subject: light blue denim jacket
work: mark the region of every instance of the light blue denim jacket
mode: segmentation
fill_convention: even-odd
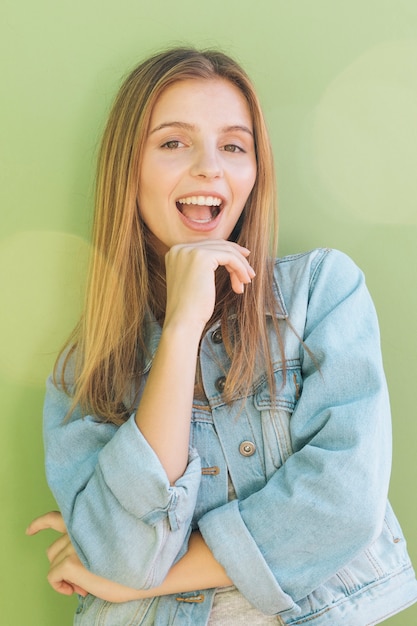
[[[137,428],[133,416],[121,427],[98,422],[92,415],[83,418],[76,412],[67,423],[63,422],[71,400],[48,380],[44,425],[47,477],[79,555],[90,570],[131,587],[148,588],[160,584],[173,563],[184,553],[191,529],[199,528],[207,544],[242,594],[263,613],[277,615],[277,624],[299,624],[361,626],[378,623],[417,600],[417,585],[402,532],[387,500],[391,458],[390,410],[380,351],[380,341],[375,311],[360,271],[349,258],[337,251],[320,250],[276,260],[274,275],[277,305],[268,315],[279,317],[285,348],[286,376],[276,336],[270,335],[276,381],[276,398],[273,402],[262,367],[256,373],[250,395],[227,406],[221,392],[229,364],[217,323],[202,338],[200,357],[202,378],[208,405],[196,401],[193,407],[189,463],[184,475],[171,487],[159,460]],[[89,596],[80,605],[74,624],[102,626],[151,625],[203,626],[207,623],[215,590],[202,590],[149,600],[114,605]],[[149,345],[154,355],[161,332],[156,322],[149,326]],[[238,498],[228,502],[228,473]]]

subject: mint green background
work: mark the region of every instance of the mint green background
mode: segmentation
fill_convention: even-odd
[[[408,538],[410,552],[417,565],[416,453],[417,423],[415,416],[416,363],[417,161],[417,3],[413,0],[304,0],[211,0],[205,3],[194,0],[111,0],[3,0],[0,19],[1,106],[0,363],[1,432],[0,443],[1,485],[0,531],[1,547],[1,623],[13,626],[63,626],[71,624],[74,600],[53,594],[46,582],[47,563],[44,553],[53,533],[27,539],[23,531],[31,518],[55,506],[44,479],[41,422],[44,378],[52,365],[55,353],[77,317],[90,222],[92,186],[96,148],[108,107],[122,75],[145,55],[168,44],[181,43],[222,47],[241,61],[255,80],[265,108],[275,150],[280,194],[281,227],[280,252],[284,254],[323,245],[344,249],[364,270],[380,316],[385,365],[391,391],[393,413],[394,451],[391,499]],[[417,623],[417,608],[412,608],[385,623],[407,626]]]

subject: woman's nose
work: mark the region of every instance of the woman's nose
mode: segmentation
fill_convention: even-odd
[[[223,172],[220,155],[218,152],[218,148],[213,148],[203,147],[195,153],[195,158],[191,167],[191,176],[200,177],[211,179],[221,177]]]

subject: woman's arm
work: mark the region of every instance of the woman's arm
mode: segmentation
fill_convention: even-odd
[[[206,240],[198,244],[174,245],[166,255],[167,304],[164,324],[159,345],[143,395],[135,417],[137,426],[157,455],[167,474],[169,480],[172,485],[184,472],[187,464],[190,427],[190,419],[194,388],[198,346],[205,325],[212,315],[215,303],[215,270],[222,264],[230,273],[232,288],[238,293],[242,293],[244,284],[250,282],[255,275],[246,258],[250,251],[231,242]]]
[[[253,605],[270,614],[292,608],[295,601],[306,596],[355,558],[381,534],[386,508],[391,456],[390,408],[382,363],[377,318],[362,273],[348,257],[336,251],[323,250],[304,255],[278,266],[278,279],[293,327],[303,342],[299,347],[302,384],[301,394],[288,421],[288,436],[293,452],[262,489],[237,502],[233,501],[204,514],[198,522],[200,531],[216,559],[223,565],[236,586]],[[281,420],[278,409],[275,418],[271,406],[264,418]],[[289,344],[295,335],[288,328]]]
[[[84,416],[78,410],[65,422],[71,400],[59,386],[49,380],[45,405],[44,430],[48,481],[61,510],[72,542],[85,568],[124,585],[132,585],[137,588],[153,588],[164,580],[171,566],[182,554],[188,538],[201,478],[200,460],[195,450],[189,450],[189,434],[198,343],[205,324],[212,314],[215,300],[215,270],[223,264],[230,274],[232,288],[240,293],[254,274],[246,258],[249,252],[235,243],[223,241],[208,241],[188,246],[176,246],[167,254],[167,275],[168,297],[163,331],[154,323],[150,349],[157,347],[151,369],[147,375],[137,412],[120,427],[99,422],[93,415]],[[111,508],[113,532],[109,533],[108,512]]]
[[[83,596],[89,593],[109,602],[124,602],[151,597],[198,590],[202,589],[225,586],[232,584],[221,565],[214,558],[199,532],[192,533],[189,542],[187,553],[172,567],[163,583],[157,587],[144,591],[124,586],[94,574],[85,568],[80,561],[67,533],[62,517],[59,512],[51,512],[34,520],[27,529],[27,535],[33,535],[42,530],[52,529],[62,533],[61,537],[54,542],[47,551],[50,567],[48,578],[50,585],[58,592],[65,595],[70,595],[75,592]]]

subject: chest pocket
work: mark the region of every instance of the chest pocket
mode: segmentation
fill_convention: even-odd
[[[255,393],[254,398],[255,407],[260,413],[264,451],[266,473],[268,478],[293,454],[290,431],[290,419],[301,393],[302,383],[300,364],[298,360],[293,360],[287,363],[285,375],[281,367],[274,372],[275,382],[275,398],[271,395],[271,391],[266,381],[260,384]]]

